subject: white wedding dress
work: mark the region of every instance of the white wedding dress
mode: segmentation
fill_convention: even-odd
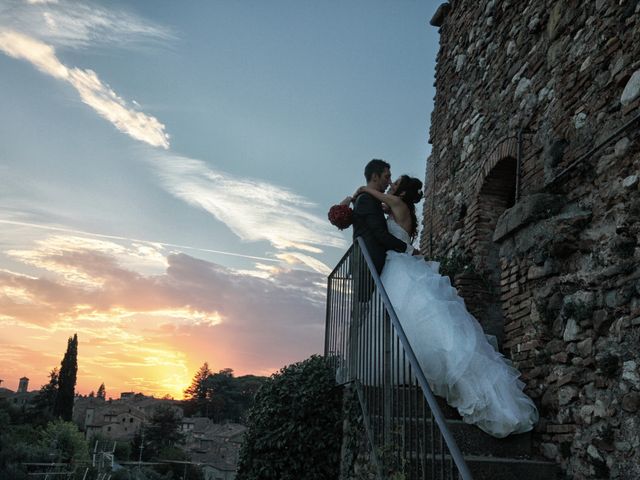
[[[448,404],[456,408],[466,423],[473,424],[493,436],[501,438],[513,433],[530,431],[538,420],[538,412],[532,400],[523,393],[524,383],[518,379],[520,375],[489,342],[477,320],[467,310],[463,300],[451,285],[448,277],[439,274],[439,264],[403,253],[388,251],[381,278],[382,282],[414,352],[434,393],[446,398]],[[409,244],[409,234],[390,217],[387,222],[390,233]]]

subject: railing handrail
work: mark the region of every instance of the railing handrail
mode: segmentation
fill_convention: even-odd
[[[424,397],[428,404],[437,425],[460,475],[463,480],[472,480],[472,476],[461,452],[451,432],[446,424],[446,420],[438,404],[401,324],[386,292],[362,237],[357,237],[356,240],[367,265],[369,272],[400,341],[411,367],[422,390]],[[343,257],[343,261],[353,248],[353,245]],[[336,272],[337,266],[332,273]]]
[[[444,416],[429,385],[425,375],[420,365],[393,307],[375,267],[362,237],[357,237],[356,239],[381,297],[399,337],[404,350],[408,357],[410,364],[414,371],[423,393],[453,459],[463,480],[472,480],[472,477],[464,458],[451,432],[448,427]]]

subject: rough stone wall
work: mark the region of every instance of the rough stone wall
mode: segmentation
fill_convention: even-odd
[[[433,18],[440,27],[441,42],[436,71],[436,96],[430,131],[432,154],[428,160],[421,249],[434,257],[471,256],[473,269],[456,278],[456,283],[467,304],[488,331],[498,334],[503,350],[523,373],[528,393],[535,399],[543,416],[534,435],[541,453],[558,462],[570,478],[640,479],[640,197],[638,175],[640,171],[640,2],[636,0],[463,0],[457,0]]]

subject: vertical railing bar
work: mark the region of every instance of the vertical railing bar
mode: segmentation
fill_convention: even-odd
[[[422,446],[421,453],[422,479],[426,480],[427,476],[427,465],[426,461],[427,451],[427,424],[428,406],[426,402],[423,397],[422,402]]]
[[[413,396],[412,391],[413,387],[412,374],[412,369],[410,364],[409,366],[409,375],[410,381],[408,393],[408,415],[407,419],[408,429],[408,441],[412,454],[416,450],[413,443],[413,426],[411,421],[414,416],[413,407]],[[414,459],[412,455],[410,466],[411,471],[415,463]]]
[[[434,416],[432,411],[430,411],[431,425],[431,461],[432,479],[435,479],[436,472],[435,467],[436,469],[436,458],[435,427],[436,429]]]
[[[411,447],[408,441],[407,409],[406,400],[406,391],[407,373],[406,356],[403,348],[402,355],[402,373],[403,377],[402,392],[402,406],[403,428],[403,433],[405,448],[405,456],[407,465],[410,465],[411,459]]]
[[[405,421],[400,415],[399,405],[398,404],[400,392],[400,381],[399,360],[398,355],[400,351],[400,346],[398,343],[398,335],[396,334],[396,330],[394,326],[392,326],[393,334],[393,365],[394,369],[393,390],[393,408],[394,430],[397,432],[394,436],[399,439],[403,434],[401,422]],[[404,463],[404,452],[399,441],[398,444],[398,457],[401,459],[400,464]]]
[[[346,335],[345,330],[345,323],[346,317],[344,312],[345,308],[345,285],[344,264],[341,272],[342,274],[336,283],[337,293],[337,303],[336,308],[338,309],[337,328],[336,348],[340,350],[340,358],[342,374],[342,381],[350,380],[346,376],[348,361],[345,340]]]
[[[445,451],[444,438],[441,434],[440,437],[440,450],[441,448],[440,455],[440,462],[442,466],[441,469],[441,480],[445,480],[444,469],[445,471]]]
[[[342,381],[346,381],[349,379],[345,377],[348,359],[346,358],[347,354],[345,342],[346,333],[345,332],[345,325],[346,317],[344,312],[345,308],[345,289],[344,268],[343,268],[341,277],[337,282],[336,286],[338,295],[336,308],[338,309],[338,316],[336,324],[337,328],[336,348],[340,350],[340,358],[342,374]]]
[[[382,395],[383,389],[383,358],[382,347],[383,339],[382,330],[383,326],[380,317],[378,307],[378,302],[377,291],[373,302],[372,315],[374,316],[376,323],[376,332],[377,336],[376,347],[377,370],[376,368],[377,383],[376,394],[377,404],[378,436],[380,445],[384,446],[383,414],[383,399]],[[385,453],[383,448],[382,462],[383,472],[387,472],[386,458]]]
[[[365,321],[358,320],[357,335],[358,333],[358,352],[356,365],[356,378],[361,378],[361,369],[364,364],[364,358],[363,343],[364,339],[363,337],[363,333],[366,323]],[[359,303],[356,309],[359,313],[359,317],[361,317],[360,311],[362,310],[361,302],[357,298],[355,301]]]
[[[341,367],[337,362],[341,362],[341,356],[343,353],[340,349],[339,340],[340,342],[340,331],[339,333],[341,313],[338,310],[338,306],[340,302],[339,280],[335,278],[332,282],[332,287],[334,291],[334,299],[332,303],[332,308],[334,313],[334,317],[331,322],[334,330],[332,339],[331,340],[333,352],[334,350],[336,365],[336,369]]]
[[[380,311],[383,327],[383,344],[382,346],[383,354],[383,423],[385,442],[385,446],[389,449],[393,447],[392,439],[391,424],[392,420],[390,406],[391,408],[390,393],[391,384],[390,383],[390,342],[391,334],[390,329],[391,325],[385,312],[382,310]]]
[[[414,446],[416,454],[416,458],[414,462],[414,478],[417,478],[419,471],[419,460],[417,457],[419,453],[419,449],[418,447],[419,443],[418,439],[419,435],[419,428],[418,430],[419,422],[418,418],[419,414],[419,393],[417,381],[414,384],[414,415],[412,421],[414,428]]]
[[[344,278],[338,278],[335,285],[336,291],[336,299],[335,308],[337,312],[336,320],[335,324],[336,330],[335,347],[339,354],[337,361],[339,361],[343,376],[342,381],[349,380],[344,377],[346,362],[346,352],[344,342],[345,333],[344,331],[345,327],[344,322],[345,322],[344,309]]]

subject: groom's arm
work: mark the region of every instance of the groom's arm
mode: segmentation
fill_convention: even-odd
[[[407,244],[391,234],[389,232],[383,215],[380,214],[380,207],[378,202],[369,193],[361,193],[356,199],[354,212],[363,219],[378,242],[384,246],[386,250],[393,250],[399,252],[413,253],[413,247]]]

